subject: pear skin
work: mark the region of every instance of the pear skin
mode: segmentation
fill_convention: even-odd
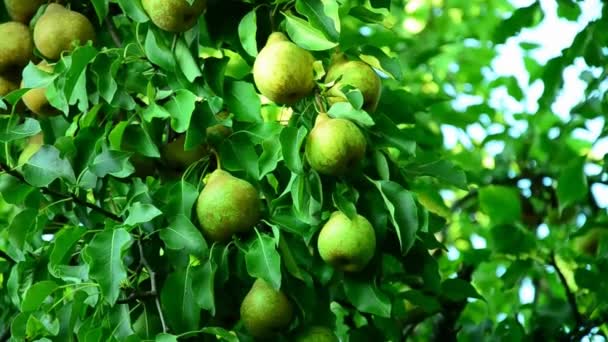
[[[206,154],[207,150],[201,145],[189,150],[185,150],[185,135],[181,135],[174,140],[163,147],[162,152],[164,159],[169,166],[175,169],[184,169],[200,159]]]
[[[366,138],[356,124],[346,119],[339,118],[335,119],[322,113],[318,115],[313,128],[307,138],[305,152],[306,158],[313,169],[322,174],[336,176],[343,175],[346,171],[351,170],[362,160],[365,155],[366,147]]]
[[[322,228],[318,238],[317,246],[320,255],[323,260],[337,269],[347,272],[357,272],[363,269],[368,264],[375,254],[376,242],[375,231],[371,224],[365,217],[358,215],[352,220],[342,212],[336,211],[332,215]]]
[[[275,103],[284,104],[292,104],[311,93],[314,87],[313,70],[314,57],[308,52],[292,42],[282,33],[278,32],[274,32],[269,37],[265,46],[260,51],[254,63],[253,70],[253,76],[256,85],[260,93]]]
[[[34,47],[29,28],[22,23],[13,21],[0,24],[0,72],[11,71],[17,68],[21,68],[27,64],[33,56],[33,47]]]
[[[144,9],[154,24],[163,30],[176,33],[181,32],[185,32],[194,26],[200,16],[206,8],[206,0],[197,0],[191,5],[185,0],[142,0],[142,4]]]
[[[224,125],[220,123],[209,126],[206,128],[206,132],[207,140],[208,144],[212,146],[218,146],[226,138],[230,136],[233,132],[232,128]],[[231,115],[227,112],[223,111],[215,115],[215,116],[218,121],[223,121],[227,119]]]
[[[381,80],[374,70],[367,64],[361,61],[348,61],[343,58],[336,58],[330,67],[325,78],[326,83],[332,82],[338,80],[329,90],[327,99],[330,104],[347,101],[346,97],[340,89],[347,84],[360,90],[363,96],[363,109],[372,114],[376,110],[381,94]]]
[[[257,189],[247,181],[235,177],[223,170],[217,169],[209,176],[208,181],[198,197],[196,208],[196,213],[204,235],[215,241],[225,242],[234,234],[251,230],[260,219],[261,203]]]
[[[24,164],[40,149],[43,144],[43,133],[39,133],[33,136],[28,139],[28,143],[24,149],[21,153],[18,159],[18,165]]]
[[[46,87],[44,88],[35,88],[31,89],[25,93],[22,97],[22,99],[27,108],[36,114],[42,116],[50,116],[57,115],[61,112],[55,108],[51,106],[46,96]],[[48,73],[52,73],[54,68],[53,66],[48,64],[46,61],[42,61],[36,67]],[[23,81],[21,85],[23,88]]]
[[[27,24],[34,15],[38,9],[41,5],[47,2],[47,0],[4,0],[5,7],[9,15],[14,21],[18,21]]]
[[[0,75],[0,97],[7,95],[9,93],[14,90],[19,88],[19,85],[10,79]]]
[[[295,342],[339,342],[339,340],[332,330],[330,328],[323,326],[312,326],[305,329],[296,336]]]
[[[92,24],[87,17],[77,12],[69,10],[63,6],[55,3],[52,3],[47,6],[44,13],[38,20],[34,28],[34,42],[37,49],[47,58],[52,60],[56,60],[60,58],[62,52],[72,50],[76,41],[80,46],[91,40],[95,41],[95,30]]]
[[[241,319],[249,332],[252,336],[260,338],[269,337],[278,332],[288,327],[293,318],[294,312],[292,304],[288,298],[282,291],[274,289],[273,287],[261,279],[257,279],[250,290],[245,297],[241,305],[240,310]]]

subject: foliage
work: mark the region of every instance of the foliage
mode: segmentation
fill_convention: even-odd
[[[295,333],[313,325],[329,326],[342,341],[515,340],[577,340],[589,334],[608,335],[608,281],[608,217],[590,189],[608,182],[605,157],[591,154],[592,142],[577,135],[608,110],[605,85],[608,7],[577,34],[571,46],[543,64],[532,57],[535,45],[522,42],[529,85],[538,80],[544,85],[536,111],[523,110],[514,116],[492,102],[494,91],[503,89],[515,101],[527,100],[526,87],[514,78],[487,73],[500,45],[524,29],[538,24],[546,13],[538,2],[518,9],[506,0],[440,1],[336,0],[210,1],[194,28],[182,34],[165,33],[150,22],[139,0],[63,1],[92,20],[98,39],[62,55],[51,74],[36,69],[34,60],[22,70],[23,88],[47,87],[46,96],[60,116],[40,116],[29,112],[19,100],[26,90],[14,90],[0,102],[0,162],[0,333],[14,340],[100,341],[253,340],[239,319],[239,305],[257,277],[284,291],[295,305],[295,319],[279,339],[290,340]],[[263,199],[262,218],[251,233],[235,235],[228,243],[215,243],[202,236],[193,208],[206,176],[221,164],[221,168],[254,185]],[[280,30],[315,56],[315,93],[290,106],[277,105],[258,95],[251,73],[254,60],[272,30]],[[312,171],[304,155],[305,140],[319,110],[357,123],[366,136],[368,149],[362,165],[337,178]],[[365,216],[376,230],[377,246],[374,258],[361,273],[343,273],[322,262],[316,247],[319,230],[335,210]],[[336,49],[373,66],[382,75],[382,94],[376,113],[362,111],[361,92],[347,88],[349,102],[326,106],[323,76]],[[207,127],[218,124],[231,127],[232,133],[210,153],[183,169],[166,162],[164,148],[174,137],[184,133],[186,150],[207,143]],[[600,72],[584,71],[585,95],[566,121],[551,110],[564,84],[563,71],[580,60]],[[483,128],[485,139],[446,145],[447,126],[460,130]],[[578,20],[581,2],[558,0],[558,15],[566,20]],[[22,164],[18,158],[30,138],[43,131],[44,144]],[[453,99],[467,95],[480,100],[462,109]],[[532,301],[521,301],[521,288],[534,289]],[[218,120],[216,113],[230,111],[231,118]],[[488,148],[498,144],[502,153],[493,155]],[[596,239],[581,246],[580,240],[592,235]],[[0,21],[9,20],[2,7]],[[597,139],[608,136],[605,127]]]

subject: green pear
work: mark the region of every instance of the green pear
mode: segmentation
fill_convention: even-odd
[[[14,90],[19,88],[18,84],[12,81],[10,78],[0,75],[0,97],[7,95],[9,93]]]
[[[21,22],[7,22],[0,25],[0,72],[9,71],[25,66],[33,56],[33,44],[29,28]]]
[[[327,99],[330,104],[347,101],[345,96],[341,89],[343,86],[349,85],[360,90],[363,96],[363,109],[370,113],[376,110],[381,94],[381,80],[374,70],[367,64],[361,61],[348,61],[344,59],[343,55],[339,55],[334,61],[327,72],[325,80],[326,83],[337,81],[329,90]]]
[[[305,152],[306,158],[313,169],[322,174],[338,176],[355,167],[363,159],[366,149],[366,138],[356,124],[346,119],[339,118],[333,119],[321,112],[317,117],[313,128],[307,138]]]
[[[352,220],[342,212],[336,210],[322,228],[318,238],[318,242],[317,246],[322,259],[329,264],[340,270],[348,272],[356,272],[362,270],[374,256],[376,245],[375,231],[371,224],[365,217],[358,215]]]
[[[304,97],[310,94],[314,87],[313,70],[314,57],[308,52],[292,42],[282,33],[278,32],[274,32],[269,37],[265,46],[260,50],[258,55],[255,60],[253,68],[253,75],[255,83],[259,91],[267,98],[276,103],[285,104],[292,104]]]
[[[41,5],[47,2],[47,0],[4,0],[5,7],[9,15],[13,20],[18,21],[24,23],[28,23],[33,16]]]
[[[19,156],[18,161],[18,165],[25,164],[41,147],[44,144],[43,139],[43,133],[39,133],[30,137],[26,146]]]
[[[51,106],[46,96],[46,87],[42,88],[35,88],[31,89],[25,93],[22,97],[22,99],[26,107],[36,114],[43,116],[51,116],[56,115],[60,113],[57,109]],[[50,65],[45,61],[42,61],[35,67],[48,73],[52,73],[54,69],[54,66]],[[23,81],[20,86],[23,87]]]
[[[143,7],[153,23],[158,27],[166,31],[173,32],[185,32],[194,26],[206,7],[206,0],[195,0],[191,6],[186,0],[142,0]]]
[[[206,236],[215,241],[227,241],[234,234],[251,230],[260,219],[261,203],[257,189],[247,181],[235,177],[223,170],[218,169],[211,173],[205,186],[201,192],[198,198],[196,209],[197,216],[203,232]]]
[[[339,340],[332,330],[327,327],[323,326],[312,326],[305,329],[295,337],[295,342],[339,342]]]
[[[95,30],[92,24],[87,17],[77,12],[68,10],[64,6],[54,3],[48,5],[43,14],[38,20],[34,28],[34,42],[37,49],[47,58],[52,60],[56,60],[60,58],[62,52],[67,51],[71,51],[74,47],[73,43],[83,44],[90,40],[95,40]]]
[[[209,126],[206,128],[206,132],[207,140],[208,144],[212,146],[218,146],[222,141],[233,133],[232,127],[228,127],[220,123]],[[231,115],[227,112],[223,111],[215,115],[215,116],[218,121],[223,121],[227,119]]]
[[[185,134],[182,134],[174,140],[163,147],[162,152],[164,159],[169,166],[175,169],[183,169],[197,161],[207,154],[207,151],[203,145],[200,145],[188,150],[185,150]]]
[[[245,297],[241,305],[240,310],[241,319],[247,329],[252,336],[261,338],[268,337],[288,327],[293,317],[294,313],[293,307],[287,296],[279,290],[275,289],[262,279],[257,279],[250,290]]]

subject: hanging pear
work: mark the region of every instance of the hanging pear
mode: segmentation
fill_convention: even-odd
[[[374,70],[367,64],[361,61],[347,61],[344,56],[341,54],[334,57],[332,64],[327,72],[325,80],[326,83],[337,81],[329,90],[327,99],[330,104],[347,101],[345,96],[341,89],[343,86],[349,85],[360,90],[363,96],[363,109],[370,113],[376,110],[381,94],[381,80]]]
[[[274,32],[269,37],[265,46],[260,51],[254,63],[253,70],[253,76],[256,85],[261,94],[276,103],[283,104],[292,104],[310,94],[314,87],[313,70],[314,57],[308,52],[292,42],[282,33],[278,32]]]
[[[47,2],[47,0],[4,0],[5,7],[9,15],[13,20],[21,22],[27,24],[34,15],[38,9],[41,5]]]
[[[74,41],[81,45],[90,40],[95,40],[95,30],[92,24],[87,17],[77,12],[69,10],[58,4],[52,3],[47,6],[44,13],[38,20],[34,28],[34,42],[37,49],[47,58],[53,60],[59,59],[62,52],[72,50]]]
[[[19,22],[8,22],[0,24],[0,72],[10,72],[15,69],[19,69],[26,65],[33,56],[33,43],[29,28],[25,25]]]
[[[60,113],[57,109],[51,106],[46,96],[46,87],[42,88],[34,88],[27,91],[22,97],[22,99],[27,108],[36,114],[43,116],[49,116],[56,115]],[[48,73],[52,73],[54,68],[53,66],[48,64],[46,61],[41,61],[36,67]],[[21,85],[23,88],[23,81]]]
[[[195,0],[191,5],[185,0],[142,0],[142,6],[154,24],[163,30],[176,33],[181,32],[185,32],[194,26],[200,16],[206,8],[206,0]]]
[[[317,117],[313,128],[307,138],[305,153],[307,160],[313,169],[322,174],[337,176],[344,174],[348,170],[352,170],[363,159],[366,149],[366,141],[365,137],[357,125],[347,119],[337,118],[330,118],[326,113],[320,113]]]
[[[293,307],[287,296],[281,291],[275,289],[262,279],[257,279],[243,301],[240,308],[241,319],[249,332],[252,336],[260,338],[269,337],[275,333],[288,327],[293,317]]]
[[[257,189],[247,181],[234,177],[229,173],[220,169],[216,169],[209,177],[207,183],[201,192],[198,198],[196,209],[197,216],[203,232],[206,236],[215,241],[227,241],[234,234],[251,230],[260,219],[261,203]]]

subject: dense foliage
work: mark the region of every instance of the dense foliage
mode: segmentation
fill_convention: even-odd
[[[0,335],[13,341],[253,340],[252,334],[274,341],[319,336],[347,341],[384,341],[579,340],[586,336],[608,336],[608,216],[592,188],[608,185],[605,157],[592,148],[606,135],[608,38],[608,6],[604,5],[559,55],[542,62],[534,58],[535,43],[520,41],[527,80],[494,74],[492,63],[502,45],[523,29],[540,25],[548,8],[532,1],[520,8],[505,0],[170,0],[121,0],[59,1],[73,12],[46,1],[5,1],[0,10],[0,23],[16,19],[28,25],[35,49],[24,63],[14,62],[8,34],[0,35],[0,262]],[[366,91],[345,83],[363,70],[348,70],[335,77],[328,72],[339,56],[371,66],[381,78],[382,90],[377,106]],[[279,52],[261,54],[272,31],[284,32],[292,43],[289,57],[276,62],[291,72],[266,73],[265,77],[285,77],[289,81],[274,88],[258,75],[275,64],[262,64]],[[568,66],[584,63],[581,75],[586,94],[565,118],[555,114]],[[579,21],[582,1],[550,0],[562,20]],[[78,23],[77,44],[65,30],[54,30],[61,22]],[[14,4],[35,3],[35,12],[16,15]],[[172,10],[187,8],[180,20],[164,20]],[[542,93],[537,100],[528,91],[534,82],[542,83]],[[580,137],[594,126],[602,127],[592,140]],[[341,129],[324,133],[319,127],[330,122]],[[465,135],[474,130],[485,132],[481,140]],[[511,104],[496,102],[497,91]],[[339,153],[331,146],[349,146]]]

